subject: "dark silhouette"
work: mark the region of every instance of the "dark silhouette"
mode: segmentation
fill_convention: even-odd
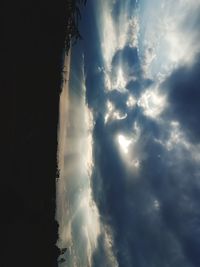
[[[59,98],[63,65],[63,53],[65,40],[75,36],[79,36],[75,17],[76,11],[72,14],[68,5],[74,1],[60,0],[17,0],[10,1],[3,1],[1,8],[1,15],[3,28],[1,42],[1,61],[3,72],[1,83],[2,102],[1,107],[1,127],[2,139],[1,154],[3,161],[1,172],[0,187],[1,233],[1,249],[0,266],[5,267],[16,266],[27,267],[58,267],[59,250],[56,246],[58,226],[55,220],[55,201],[56,195],[55,188],[57,171],[57,131],[59,111]],[[80,7],[81,1],[77,1],[76,6]]]
[[[67,248],[63,248],[62,250],[61,248],[61,255],[63,255],[67,250]]]
[[[81,19],[81,14],[80,9],[82,5],[86,5],[87,0],[80,0],[74,1],[72,0],[67,2],[67,20],[66,29],[65,48],[66,52],[68,53],[70,47],[71,41],[73,46],[78,40],[82,39],[82,37],[80,33],[78,28],[79,24],[79,20]]]
[[[60,263],[64,263],[66,260],[63,258],[62,258],[57,261]]]

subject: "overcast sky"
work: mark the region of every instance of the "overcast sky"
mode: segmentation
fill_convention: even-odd
[[[72,53],[68,103],[68,116],[63,177],[65,190],[61,192],[66,206],[62,213],[63,222],[60,234],[60,246],[69,248],[64,256],[66,261],[59,266],[96,267],[200,267],[200,126],[199,122],[200,110],[200,2],[195,0],[154,0],[150,1],[146,0],[89,0],[82,13],[81,32],[84,39],[72,48]]]

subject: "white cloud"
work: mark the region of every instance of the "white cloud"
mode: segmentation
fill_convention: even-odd
[[[131,108],[135,106],[137,104],[137,100],[132,96],[129,96],[127,102],[126,103],[127,107]]]
[[[138,16],[136,15],[132,17],[128,22],[128,41],[127,39],[128,44],[132,47],[138,47],[138,41],[139,29],[139,25]]]
[[[77,267],[83,267],[92,265],[91,261],[93,252],[97,247],[98,236],[100,235],[100,220],[98,210],[92,197],[91,180],[90,182],[93,166],[93,159],[92,155],[93,143],[92,137],[93,125],[93,117],[91,112],[86,105],[85,92],[85,79],[83,72],[78,84],[81,91],[80,95],[66,93],[70,88],[64,88],[61,95],[61,103],[59,133],[59,145],[58,156],[60,172],[60,176],[57,182],[57,205],[56,218],[59,224],[59,239],[57,243],[59,248],[68,248],[66,256],[66,262],[61,266]],[[75,86],[72,81],[71,86]]]
[[[122,113],[118,110],[117,110],[111,101],[107,101],[107,108],[104,118],[104,122],[106,123],[111,122],[117,120],[122,120],[126,118],[127,116],[127,115],[125,112],[124,114]]]
[[[140,47],[139,45],[140,56],[143,62],[145,70],[147,75],[155,80],[157,79],[157,73],[160,72],[166,76],[176,68],[181,65],[186,64],[191,64],[195,58],[196,54],[200,52],[200,44],[198,40],[199,31],[194,23],[198,23],[199,18],[200,2],[198,1],[180,0],[176,1],[168,0],[163,0],[159,1],[153,0],[149,2],[145,0],[141,0],[140,3]],[[150,48],[151,53],[148,52]]]
[[[167,105],[166,96],[162,94],[156,89],[151,88],[149,89],[148,89],[142,94],[137,103],[139,107],[140,107],[143,109],[144,115],[145,115],[154,119],[160,118],[159,117],[159,116],[166,107]]]
[[[125,90],[126,82],[125,77],[123,71],[121,67],[119,67],[117,71],[116,78],[113,83],[113,88],[117,88],[119,91],[123,91]]]
[[[120,149],[122,152],[122,153],[127,154],[128,154],[129,148],[132,142],[133,141],[129,138],[128,138],[121,134],[119,134],[118,137],[117,137]]]
[[[110,227],[104,223],[103,225],[102,223],[102,228],[101,230],[102,234],[104,237],[104,246],[106,254],[106,259],[108,266],[113,267],[117,267],[119,266],[117,261],[116,256],[114,252],[114,246],[113,233],[111,227]]]
[[[127,14],[130,13],[128,1],[124,3],[117,20],[114,18],[113,13],[114,2],[110,0],[107,1],[97,1],[96,6],[97,22],[101,45],[102,54],[104,65],[104,84],[106,90],[111,90],[116,89],[120,91],[124,91],[127,83],[127,78],[124,74],[121,66],[117,66],[117,73],[113,73],[112,68],[112,60],[117,50],[122,49],[127,45],[134,47],[138,44],[138,40],[139,26],[137,15],[134,9],[132,15],[129,19]]]
[[[133,130],[131,135],[127,135],[122,132],[117,134],[116,138],[117,146],[121,155],[123,161],[126,166],[128,171],[134,172],[136,173],[140,168],[140,163],[143,156],[141,153],[141,147],[140,140],[141,130],[137,122],[134,122],[133,126]]]
[[[179,122],[177,121],[172,121],[174,120],[170,121],[162,122],[163,132],[168,131],[169,131],[168,137],[157,139],[154,140],[159,143],[169,152],[173,151],[175,153],[173,154],[178,160],[182,160],[183,156],[183,152],[185,152],[189,153],[191,159],[198,164],[199,164],[200,160],[200,144],[194,144],[190,142],[187,138],[187,137],[183,131]]]
[[[104,62],[104,66],[107,73],[111,68],[111,62],[114,55],[117,49],[117,42],[116,27],[114,23],[114,21],[112,17],[112,2],[110,1],[97,1],[96,4],[96,16],[98,19],[97,24],[100,37],[101,43],[102,54]]]

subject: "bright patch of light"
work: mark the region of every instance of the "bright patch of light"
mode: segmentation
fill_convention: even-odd
[[[165,96],[160,94],[155,90],[148,90],[144,92],[141,97],[138,101],[138,106],[140,106],[142,108],[145,115],[150,117],[156,119],[165,108],[166,106],[166,98]]]
[[[108,101],[107,104],[107,108],[109,112],[110,112],[114,110],[114,104],[113,106],[112,102]]]
[[[84,191],[82,196],[81,197],[80,207],[84,212],[83,225],[82,223],[83,229],[83,230],[88,232],[87,236],[88,236],[90,242],[92,247],[96,247],[97,245],[97,238],[96,238],[100,233],[100,229],[99,216],[97,208],[93,200],[92,201],[92,196],[91,189],[86,190],[88,191]]]
[[[138,134],[138,130],[136,134],[135,130],[132,137],[128,137],[122,134],[119,134],[117,137],[117,141],[122,158],[128,170],[132,172],[136,172],[139,170],[140,166],[140,161],[139,157],[138,148],[137,142],[139,137]]]
[[[154,200],[153,204],[154,208],[158,210],[159,208],[160,210],[160,204],[158,200]]]
[[[112,102],[108,101],[107,104],[107,111],[104,118],[105,123],[107,123],[109,121],[118,120],[122,120],[126,118],[127,116],[126,112],[125,114],[123,114],[119,111],[115,109],[114,104],[113,106]]]
[[[126,85],[126,80],[124,76],[124,75],[123,71],[120,67],[117,72],[117,76],[115,82],[114,80],[113,88],[115,88],[119,90],[124,90]]]
[[[133,167],[137,169],[140,167],[140,162],[137,158],[136,160],[133,160],[132,163]]]
[[[138,45],[138,39],[139,29],[139,25],[138,18],[136,17],[132,17],[129,21],[129,27],[128,31],[129,33],[129,43],[131,47],[137,47]]]
[[[93,127],[93,115],[89,108],[86,105],[85,107],[85,115],[86,125],[88,126],[88,130],[86,140],[87,148],[84,154],[86,158],[85,157],[85,162],[87,173],[88,171],[88,175],[90,178],[92,174],[93,162],[93,157],[92,153],[93,147],[93,139],[92,135]]]
[[[128,138],[123,135],[119,134],[121,135],[118,135],[118,141],[120,148],[123,153],[127,154],[129,150],[129,146],[131,145],[132,141],[132,140]]]
[[[140,129],[136,122],[135,122],[133,126],[133,134],[132,132],[131,136],[127,136],[122,133],[118,134],[116,137],[117,144],[123,161],[126,166],[128,171],[132,172],[136,172],[139,170],[141,161],[140,160],[140,155],[139,148],[140,146],[138,141],[139,139],[140,133]]]
[[[131,108],[135,106],[137,102],[135,98],[133,96],[129,96],[129,97],[126,103],[127,107]]]
[[[114,23],[112,16],[110,6],[109,8],[109,3],[104,3],[104,7],[101,7],[101,12],[102,16],[100,19],[100,24],[99,22],[101,28],[100,32],[101,36],[101,41],[102,39],[101,45],[103,53],[102,53],[106,70],[110,70],[112,58],[117,48],[117,44],[116,31]]]
[[[140,156],[138,143],[140,136],[140,128],[137,123],[136,121],[133,126],[133,131],[131,135],[132,136],[126,136],[122,133],[121,132],[118,136],[117,134],[117,142],[121,153],[122,159],[126,165],[129,170],[134,171],[134,172],[138,170],[140,166]]]
[[[118,19],[118,23],[116,23],[116,19],[113,12],[113,6],[114,2],[112,0],[104,1],[96,1],[96,8],[97,25],[99,33],[100,38],[101,50],[103,59],[104,77],[105,90],[111,90],[116,89],[121,91],[124,90],[127,83],[121,68],[119,68],[118,73],[113,75],[112,68],[112,60],[115,54],[119,49],[123,49],[125,46],[136,47],[138,43],[139,28],[138,9],[133,9],[131,15],[130,10],[130,5],[129,1],[123,1],[121,7],[119,11]],[[120,67],[119,65],[115,67]]]
[[[175,68],[184,64],[191,64],[195,57],[200,52],[200,45],[198,41],[199,32],[197,27],[199,19],[199,14],[200,2],[195,0],[182,0],[178,1],[166,0],[153,0],[150,2],[145,0],[141,0],[140,3],[140,42],[140,55],[143,60],[144,68],[146,75],[157,81],[157,76],[160,71],[166,78]]]
[[[106,104],[107,108],[107,111],[104,118],[105,123],[107,123],[110,118],[112,115],[114,109],[114,105],[111,103],[113,102],[107,101],[107,106]]]
[[[194,54],[190,52],[191,46],[191,45],[190,41],[185,41],[185,34],[179,30],[177,29],[176,29],[167,30],[167,31],[165,35],[165,40],[168,45],[169,49],[168,50],[168,58],[174,66],[178,65],[178,63],[182,62],[182,64],[188,63],[192,62]],[[181,46],[181,50],[180,48]]]
[[[120,112],[114,112],[113,114],[113,118],[117,120],[122,120],[126,118],[127,116],[127,114],[122,115],[124,114],[120,114]]]

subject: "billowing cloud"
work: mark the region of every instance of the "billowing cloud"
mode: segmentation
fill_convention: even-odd
[[[199,81],[200,73],[200,57],[198,56],[195,60],[194,64],[191,66],[184,66],[179,68],[171,74],[169,78],[165,82],[163,86],[168,90],[168,96],[170,104],[170,109],[168,113],[180,122],[185,131],[189,134],[189,136],[193,141],[198,142],[200,141],[200,129],[199,125],[200,109],[199,101],[200,97],[200,79]]]
[[[199,58],[200,47],[199,42],[199,16],[200,4],[194,0],[166,1],[149,1],[145,0],[135,1],[104,0],[89,3],[82,24],[84,39],[82,46],[85,60],[84,64],[86,101],[93,118],[93,126],[90,138],[93,142],[92,151],[92,170],[90,184],[89,196],[95,211],[93,215],[85,212],[89,218],[95,215],[93,230],[86,233],[93,235],[97,233],[91,247],[87,247],[87,254],[91,259],[90,266],[151,267],[158,266],[169,267],[199,267],[200,263],[199,249],[200,243],[199,232],[200,214],[199,210],[200,176],[200,132],[198,124],[199,112],[199,79],[200,75]],[[77,232],[81,224],[77,223]],[[85,219],[88,225],[92,222]],[[86,203],[85,207],[91,206]]]

